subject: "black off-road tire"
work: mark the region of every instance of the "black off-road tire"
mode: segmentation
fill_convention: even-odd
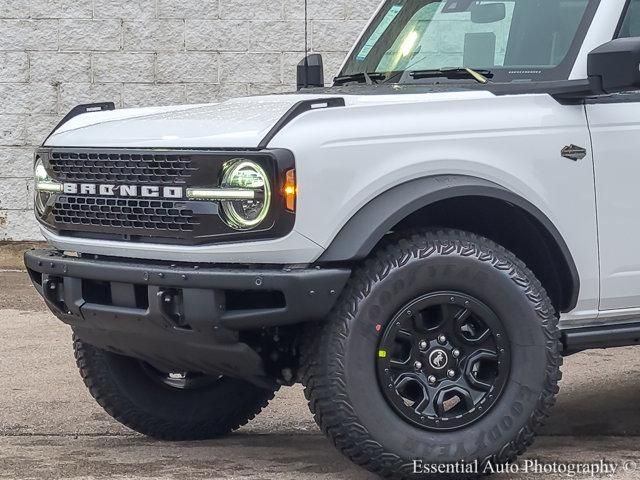
[[[176,441],[210,439],[228,434],[249,422],[263,409],[274,396],[274,390],[266,390],[241,380],[224,377],[200,388],[180,389],[165,385],[150,376],[147,370],[140,361],[108,352],[85,343],[74,336],[74,347],[76,362],[85,384],[94,398],[107,413],[119,422],[140,433],[158,439]]]
[[[430,475],[414,475],[414,459],[429,464],[478,463],[481,467],[512,462],[531,444],[555,402],[562,363],[557,315],[543,287],[523,262],[499,245],[478,235],[456,230],[415,233],[382,247],[354,273],[334,312],[320,330],[309,333],[302,374],[302,379],[310,408],[318,425],[340,451],[355,463],[383,477],[406,478],[422,478]],[[395,412],[385,400],[376,375],[376,356],[380,334],[376,330],[376,325],[388,323],[403,305],[412,299],[430,292],[449,289],[464,292],[485,302],[499,317],[508,333],[512,357],[509,378],[500,398],[488,413],[471,425],[452,431],[433,431],[412,425]]]

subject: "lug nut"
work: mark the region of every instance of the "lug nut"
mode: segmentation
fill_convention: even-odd
[[[415,371],[416,370],[421,370],[423,365],[422,364],[420,361],[416,361],[414,364]]]
[[[438,338],[438,342],[441,344],[445,344],[447,340],[445,335],[440,335]]]
[[[450,369],[449,371],[448,369],[447,376],[450,378],[454,378],[456,376],[456,372],[452,369]]]
[[[432,375],[428,377],[428,380],[429,384],[435,384],[437,380],[435,376]]]
[[[428,342],[426,340],[422,340],[419,342],[419,346],[420,350],[426,350],[428,347]]]
[[[460,350],[456,349],[454,349],[452,353],[453,357],[455,358],[459,358],[461,353]]]

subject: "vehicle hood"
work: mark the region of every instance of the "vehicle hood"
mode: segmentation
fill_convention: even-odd
[[[483,97],[493,95],[485,91],[460,91],[414,95],[372,95],[312,94],[297,94],[245,97],[214,104],[126,109],[87,113],[73,118],[56,130],[45,142],[45,146],[141,148],[256,148],[292,107],[301,101],[340,97],[345,100],[345,109],[378,104],[427,102],[436,98],[446,100],[443,96],[454,98],[461,96]],[[312,115],[314,111],[301,114]]]

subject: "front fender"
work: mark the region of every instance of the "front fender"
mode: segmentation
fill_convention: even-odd
[[[560,252],[572,279],[572,285],[568,286],[572,294],[571,304],[575,306],[579,290],[579,275],[574,260],[566,243],[559,231],[544,213],[530,202],[513,192],[495,183],[477,177],[458,175],[440,175],[416,179],[394,187],[372,200],[358,211],[343,227],[320,258],[319,262],[335,262],[356,261],[366,258],[385,235],[398,223],[420,209],[440,201],[460,197],[485,197],[505,201],[520,208],[536,219],[552,238]]]

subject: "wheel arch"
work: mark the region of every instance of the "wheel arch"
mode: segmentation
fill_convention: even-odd
[[[579,275],[572,255],[562,236],[551,220],[536,206],[521,196],[493,182],[476,177],[459,175],[440,175],[412,180],[387,190],[364,206],[345,224],[319,259],[319,263],[358,261],[367,257],[385,238],[391,232],[415,228],[446,227],[465,229],[488,237],[512,251],[528,265],[545,286],[558,310],[566,313],[576,307],[580,285]],[[501,214],[497,219],[486,210]],[[511,222],[509,228],[503,228],[505,221]],[[459,215],[471,211],[473,215]]]

